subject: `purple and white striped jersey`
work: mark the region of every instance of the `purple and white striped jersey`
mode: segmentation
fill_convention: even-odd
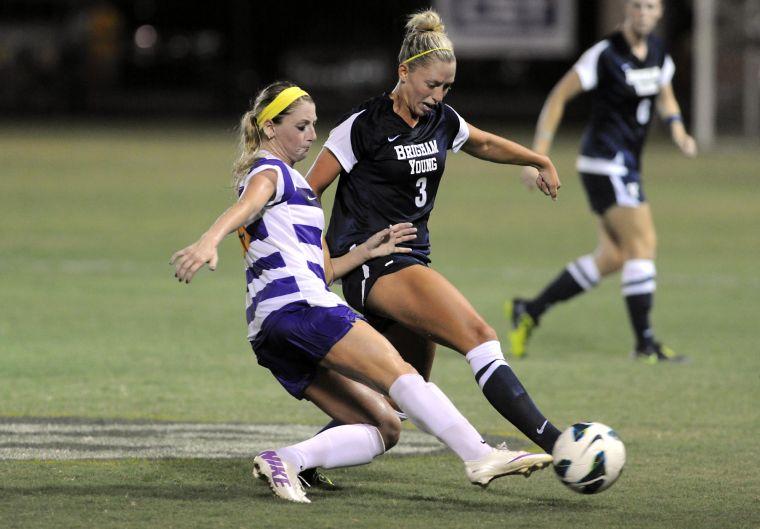
[[[328,289],[325,281],[322,236],[324,228],[324,215],[318,199],[303,176],[297,171],[267,152],[262,152],[263,156],[255,162],[238,190],[241,196],[250,179],[256,174],[268,169],[277,172],[276,193],[253,222],[238,230],[244,249],[247,288],[246,297],[246,314],[248,325],[248,338],[251,342],[260,331],[263,322],[270,314],[293,302],[304,301],[312,306],[329,307],[345,304],[341,298]]]

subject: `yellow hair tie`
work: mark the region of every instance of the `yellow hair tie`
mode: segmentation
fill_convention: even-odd
[[[405,64],[413,60],[430,53],[437,51],[454,51],[450,48],[444,47],[437,47],[439,48],[434,48],[417,54],[407,59],[400,64]]]
[[[279,93],[272,102],[267,105],[259,114],[256,119],[259,126],[261,127],[265,122],[274,118],[280,114],[284,110],[296,100],[301,97],[308,94],[307,92],[296,86],[285,89]]]

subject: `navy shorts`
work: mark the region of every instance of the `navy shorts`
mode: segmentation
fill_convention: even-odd
[[[377,258],[367,261],[361,266],[356,268],[341,279],[344,297],[347,303],[356,310],[362,313],[373,327],[382,332],[392,321],[384,317],[367,311],[365,304],[367,297],[375,282],[381,277],[398,271],[410,266],[416,265],[429,266],[430,260],[421,254],[390,254],[392,255]]]
[[[334,345],[347,334],[357,319],[363,319],[347,306],[341,305],[334,307],[314,307],[302,300],[287,305],[271,314],[264,320],[261,330],[251,344],[259,364],[269,369],[282,386],[294,397],[302,400],[305,390],[314,380],[320,362]]]
[[[601,174],[579,173],[592,211],[599,215],[603,215],[612,206],[637,207],[646,201],[641,180],[638,171],[630,170],[625,176],[610,176]]]

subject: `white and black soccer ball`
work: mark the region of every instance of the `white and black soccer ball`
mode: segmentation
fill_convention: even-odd
[[[556,441],[553,451],[554,470],[564,485],[579,493],[592,494],[600,492],[611,486],[620,476],[626,460],[625,446],[615,431],[604,424],[593,422],[582,422],[573,425],[565,430]]]

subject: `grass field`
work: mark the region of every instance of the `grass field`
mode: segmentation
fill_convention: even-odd
[[[722,149],[693,161],[678,157],[673,147],[654,141],[645,156],[645,184],[659,230],[658,289],[654,318],[658,334],[673,348],[694,358],[690,365],[645,366],[628,360],[631,339],[616,277],[592,293],[551,311],[534,337],[530,358],[512,364],[544,412],[561,427],[586,418],[612,424],[626,442],[629,464],[615,487],[598,496],[579,496],[562,487],[551,472],[497,481],[486,492],[468,485],[458,460],[448,451],[416,456],[385,456],[368,466],[330,472],[344,491],[311,493],[312,506],[280,503],[250,477],[250,459],[0,460],[0,527],[284,527],[325,528],[592,527],[745,528],[760,527],[760,475],[754,466],[760,455],[760,352],[757,329],[760,312],[760,157],[757,145]],[[167,260],[172,252],[195,239],[231,200],[228,172],[235,153],[235,134],[220,128],[48,128],[0,127],[0,417],[67,417],[164,421],[323,424],[326,418],[309,404],[291,399],[255,361],[245,340],[242,267],[237,242],[232,237],[223,245],[219,270],[201,273],[190,287],[175,283]],[[559,140],[553,157],[565,182],[556,205],[519,187],[516,169],[480,162],[463,154],[450,157],[432,223],[434,266],[448,277],[501,333],[506,329],[500,309],[506,296],[534,293],[569,260],[592,249],[596,231],[572,165],[578,136],[569,134]],[[486,404],[461,357],[442,348],[433,371],[433,378],[482,432],[520,444],[519,434]],[[252,453],[269,446],[250,446]]]

